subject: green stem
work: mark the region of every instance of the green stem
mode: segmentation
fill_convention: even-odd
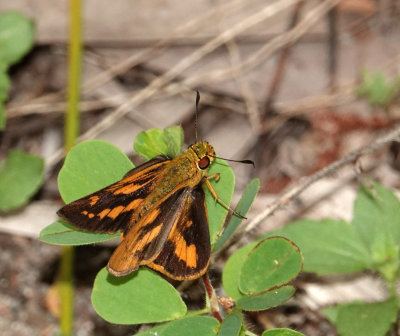
[[[70,0],[70,27],[69,32],[68,67],[67,112],[66,110],[64,135],[65,143],[65,151],[68,152],[74,145],[79,132],[80,125],[80,117],[78,105],[80,98],[80,91],[82,48],[81,19],[81,0]],[[70,246],[62,247],[59,283],[59,290],[61,305],[60,322],[61,334],[65,336],[73,335],[73,315],[74,297],[73,270],[74,248]]]
[[[73,334],[73,311],[74,297],[73,274],[73,266],[74,250],[73,246],[63,246],[62,249],[60,272],[58,285],[61,304],[60,318],[60,322],[61,334],[64,336],[68,336]]]
[[[68,60],[69,58],[68,79],[68,90],[67,94],[68,98],[67,107],[67,111],[65,119],[65,148],[68,152],[75,144],[76,139],[79,133],[79,124],[80,118],[78,106],[80,98],[81,63],[82,46],[81,27],[81,0],[70,0],[70,20],[69,41]]]

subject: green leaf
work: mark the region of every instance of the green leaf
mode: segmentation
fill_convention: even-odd
[[[163,134],[164,140],[167,145],[167,150],[166,155],[173,158],[178,156],[181,155],[182,151],[183,142],[184,136],[182,127],[178,126],[172,126],[165,129],[164,128]]]
[[[400,203],[397,197],[391,191],[386,189],[376,182],[370,181],[373,188],[366,186],[362,186],[359,191],[354,207],[354,217],[352,223],[355,228],[361,237],[365,245],[370,251],[373,260],[374,268],[380,272],[387,280],[392,281],[397,277],[397,271],[399,267],[400,229]]]
[[[20,60],[32,47],[34,42],[34,26],[32,21],[17,11],[11,11],[0,14],[0,62],[4,63],[7,66],[14,64]]]
[[[8,96],[8,91],[11,85],[9,77],[6,72],[0,71],[0,102],[1,104],[7,100]]]
[[[332,324],[336,324],[337,318],[338,313],[340,308],[340,305],[335,305],[337,306],[329,306],[325,308],[322,309],[323,314]]]
[[[173,126],[167,128],[163,130],[159,129],[152,129],[145,131],[139,133],[135,140],[134,147],[135,152],[146,159],[149,160],[159,155],[166,155],[171,158],[177,157],[182,154],[183,136],[183,129],[179,126]]]
[[[257,177],[249,183],[244,191],[240,200],[235,210],[242,215],[245,216],[249,210],[259,190],[260,186],[260,181]],[[237,216],[232,216],[231,220],[230,220],[228,225],[219,239],[215,245],[213,249],[215,251],[222,247],[234,233],[243,220],[244,219]]]
[[[179,335],[185,336],[189,334],[195,336],[212,336],[216,335],[216,330],[218,327],[218,322],[213,318],[205,316],[195,316],[189,317],[160,325],[135,335],[138,336],[181,336]],[[187,331],[190,330],[190,333]]]
[[[124,277],[115,277],[109,274],[104,267],[96,277],[93,288],[92,295],[92,304],[98,314],[107,321],[118,324],[134,324],[162,322],[177,319],[185,315],[186,311],[186,307],[179,294],[173,286],[154,272],[147,269],[142,269]]]
[[[161,331],[158,335],[161,336],[188,336],[186,335],[195,336],[215,336],[219,327],[219,324],[217,320],[211,317],[205,316],[192,316],[176,321],[167,324],[167,327]]]
[[[365,96],[367,99],[369,104],[375,106],[387,106],[396,96],[400,88],[400,81],[399,77],[394,78],[390,83],[387,78],[381,73],[376,73],[365,71],[363,71],[361,77],[362,75],[362,84],[356,91],[359,96]]]
[[[56,245],[84,245],[106,241],[112,239],[119,237],[120,233],[109,234],[105,233],[98,233],[79,231],[73,226],[62,220],[60,220],[55,222],[43,229],[40,233],[39,239],[43,242]]]
[[[258,244],[249,254],[242,267],[239,282],[239,288],[241,292],[250,295],[266,291],[271,288],[283,285],[296,277],[301,270],[302,266],[302,256],[297,246],[293,243],[285,238],[279,237],[273,237],[266,239]]]
[[[278,328],[276,329],[271,329],[263,332],[262,336],[305,336],[305,335],[301,333],[290,329],[284,328]]]
[[[220,329],[218,333],[218,336],[239,336],[242,328],[243,318],[242,314],[238,312],[233,312],[226,316],[221,325]]]
[[[242,266],[251,250],[256,246],[256,243],[252,243],[247,245],[246,245],[236,251],[227,261],[223,270],[222,279],[223,286],[226,293],[230,297],[236,301],[244,295],[239,291],[239,278]]]
[[[5,70],[0,70],[0,130],[2,130],[5,128],[6,120],[4,102],[7,100],[8,96],[8,92],[10,85],[10,81],[8,76]]]
[[[340,305],[336,306],[338,310],[337,312],[335,324],[337,328],[339,335],[344,336],[352,336],[356,335],[371,336],[385,336],[389,330],[392,324],[396,321],[398,309],[398,305],[396,299],[391,299],[386,301],[377,303],[353,303]]]
[[[294,222],[279,230],[269,233],[268,236],[273,236],[277,235],[286,237],[296,243],[302,251],[304,258],[304,271],[309,272],[315,272],[319,274],[326,274],[345,273],[361,271],[367,269],[370,264],[370,258],[369,254],[354,228],[345,222],[340,220],[325,219],[320,221],[308,220],[302,220]]]
[[[262,294],[241,297],[237,302],[237,306],[241,309],[248,311],[258,311],[265,310],[270,308],[275,307],[285,302],[292,297],[295,292],[295,288],[292,286],[282,286],[284,287],[277,288]]]
[[[216,158],[210,167],[207,175],[212,175],[220,172],[220,179],[218,182],[213,179],[209,180],[212,186],[221,200],[227,204],[230,204],[234,189],[235,181],[235,177],[233,172],[229,165],[223,159]],[[217,240],[223,226],[228,210],[223,205],[216,201],[204,183],[203,188],[205,192],[207,210],[210,232],[211,242],[212,246]]]
[[[168,150],[168,146],[165,140],[164,135],[164,131],[160,129],[149,129],[149,130],[141,132],[136,137],[134,145],[134,151],[141,156],[148,160],[149,160],[157,156],[162,154],[167,156]]]
[[[0,104],[0,131],[4,129],[6,124],[5,110],[4,105],[1,101]]]
[[[126,155],[116,147],[104,141],[96,140],[90,140],[76,145],[68,154],[58,177],[58,184],[61,196],[67,204],[75,200],[92,193],[113,183],[119,180],[130,170],[135,167]]]
[[[44,160],[40,157],[17,150],[15,150],[10,152],[8,156],[4,161],[0,163],[0,211],[9,211],[20,207],[26,204],[30,198],[35,194],[42,184],[43,180],[44,164]]]

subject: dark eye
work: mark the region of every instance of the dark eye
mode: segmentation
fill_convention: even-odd
[[[202,158],[201,158],[198,163],[198,167],[203,170],[207,168],[208,167],[210,163],[210,159],[206,156]]]

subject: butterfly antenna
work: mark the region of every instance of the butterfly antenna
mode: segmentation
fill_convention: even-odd
[[[216,158],[222,159],[227,161],[241,163],[245,164],[249,164],[253,165],[254,169],[255,168],[255,164],[254,161],[250,160],[236,160],[228,159],[220,157],[214,156]]]
[[[195,119],[195,130],[196,144],[198,141],[198,108],[200,99],[200,95],[199,91],[196,90],[196,102]]]

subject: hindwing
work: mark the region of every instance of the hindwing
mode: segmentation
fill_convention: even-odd
[[[178,190],[151,211],[128,232],[113,254],[107,267],[113,275],[120,276],[128,274],[134,271],[141,265],[146,265],[174,279],[180,280],[196,278],[206,271],[210,257],[210,239],[204,197],[204,192],[200,185],[193,188],[183,188]]]

